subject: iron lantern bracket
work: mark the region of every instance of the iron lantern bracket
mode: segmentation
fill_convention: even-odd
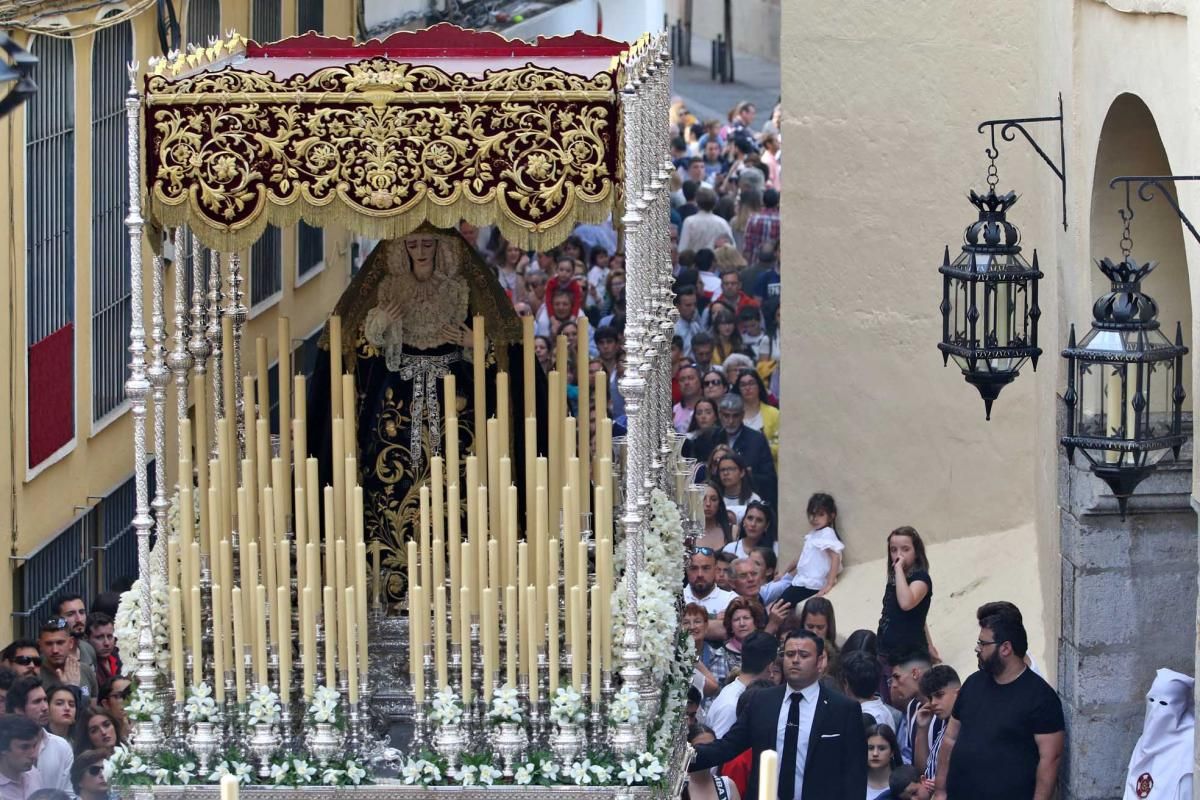
[[[1065,140],[1062,96],[1059,92],[1058,97],[1058,116],[1050,116],[987,120],[978,124],[977,131],[982,134],[986,127],[990,129],[991,145],[984,151],[993,162],[999,156],[996,135],[999,126],[1001,139],[1010,142],[1015,140],[1016,133],[1020,133],[1060,180],[1061,190],[1062,224],[1065,231],[1067,229]],[[1026,129],[1026,124],[1057,123],[1059,130],[1059,165],[1054,161]]]
[[[1157,191],[1172,208],[1196,241],[1200,244],[1200,234],[1179,206],[1176,198],[1164,183],[1168,182],[1191,181],[1200,180],[1200,175],[1167,175],[1163,176],[1117,176],[1109,182],[1110,189],[1115,189],[1118,183],[1125,183],[1126,207],[1122,212],[1123,218],[1126,213],[1132,218],[1131,195],[1131,185],[1136,182],[1140,184],[1137,191],[1138,198],[1145,202],[1153,201]]]

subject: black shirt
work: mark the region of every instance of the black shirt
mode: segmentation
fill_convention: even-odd
[[[1036,773],[1039,757],[1034,735],[1054,733],[1065,729],[1061,702],[1053,688],[1031,670],[1027,669],[1015,681],[1002,685],[983,672],[975,672],[963,683],[953,710],[953,717],[959,721],[960,728],[950,759],[947,790],[949,800],[1015,800],[1032,797],[1036,783]]]
[[[886,587],[882,603],[882,612],[877,632],[879,652],[890,660],[893,655],[906,655],[927,648],[927,640],[924,629],[933,594],[931,578],[926,571],[919,570],[908,575],[908,582],[920,581],[928,584],[929,590],[919,604],[907,612],[900,608],[894,581],[889,581]]]

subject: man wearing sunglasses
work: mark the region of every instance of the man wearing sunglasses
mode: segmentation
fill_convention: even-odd
[[[9,669],[18,677],[34,676],[38,674],[42,661],[36,641],[20,639],[11,643],[0,652],[0,665]]]
[[[79,660],[74,650],[74,641],[69,631],[70,623],[62,617],[52,617],[44,622],[39,632],[38,645],[43,660],[40,675],[44,683],[70,685],[79,687],[85,703],[98,695],[98,686],[94,669]]]

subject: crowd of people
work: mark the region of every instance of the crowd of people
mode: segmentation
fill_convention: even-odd
[[[102,764],[118,745],[124,744],[130,728],[124,706],[132,691],[132,682],[123,676],[114,634],[114,621],[119,594],[107,591],[96,596],[89,610],[82,595],[66,594],[53,602],[54,614],[39,625],[37,640],[18,638],[0,650],[0,770],[0,800],[106,800],[110,791]]]

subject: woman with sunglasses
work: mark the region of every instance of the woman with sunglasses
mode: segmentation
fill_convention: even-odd
[[[745,460],[737,453],[731,450],[721,456],[716,466],[716,475],[726,507],[734,516],[735,522],[740,524],[749,504],[756,502],[761,502],[762,498],[753,491],[753,486]]]
[[[724,375],[720,370],[714,369],[709,369],[704,375],[702,381],[702,397],[718,402],[728,391],[728,386]]]
[[[70,771],[71,782],[76,796],[81,800],[107,800],[111,796],[110,788],[104,773],[104,762],[111,753],[98,750],[87,750],[78,754],[75,758]]]
[[[46,727],[52,733],[70,742],[75,739],[75,726],[77,719],[77,706],[78,702],[77,687],[65,685],[56,685],[50,687],[47,693],[47,699],[49,707],[49,721]]]
[[[105,752],[110,755],[118,745],[122,746],[126,744],[120,724],[116,717],[105,708],[91,707],[84,710],[78,722],[75,743],[76,752],[81,753],[90,750],[97,750]]]
[[[733,541],[733,518],[727,509],[718,487],[711,483],[704,484],[703,510],[705,519],[705,530],[696,545],[709,547],[715,550],[720,550]]]

